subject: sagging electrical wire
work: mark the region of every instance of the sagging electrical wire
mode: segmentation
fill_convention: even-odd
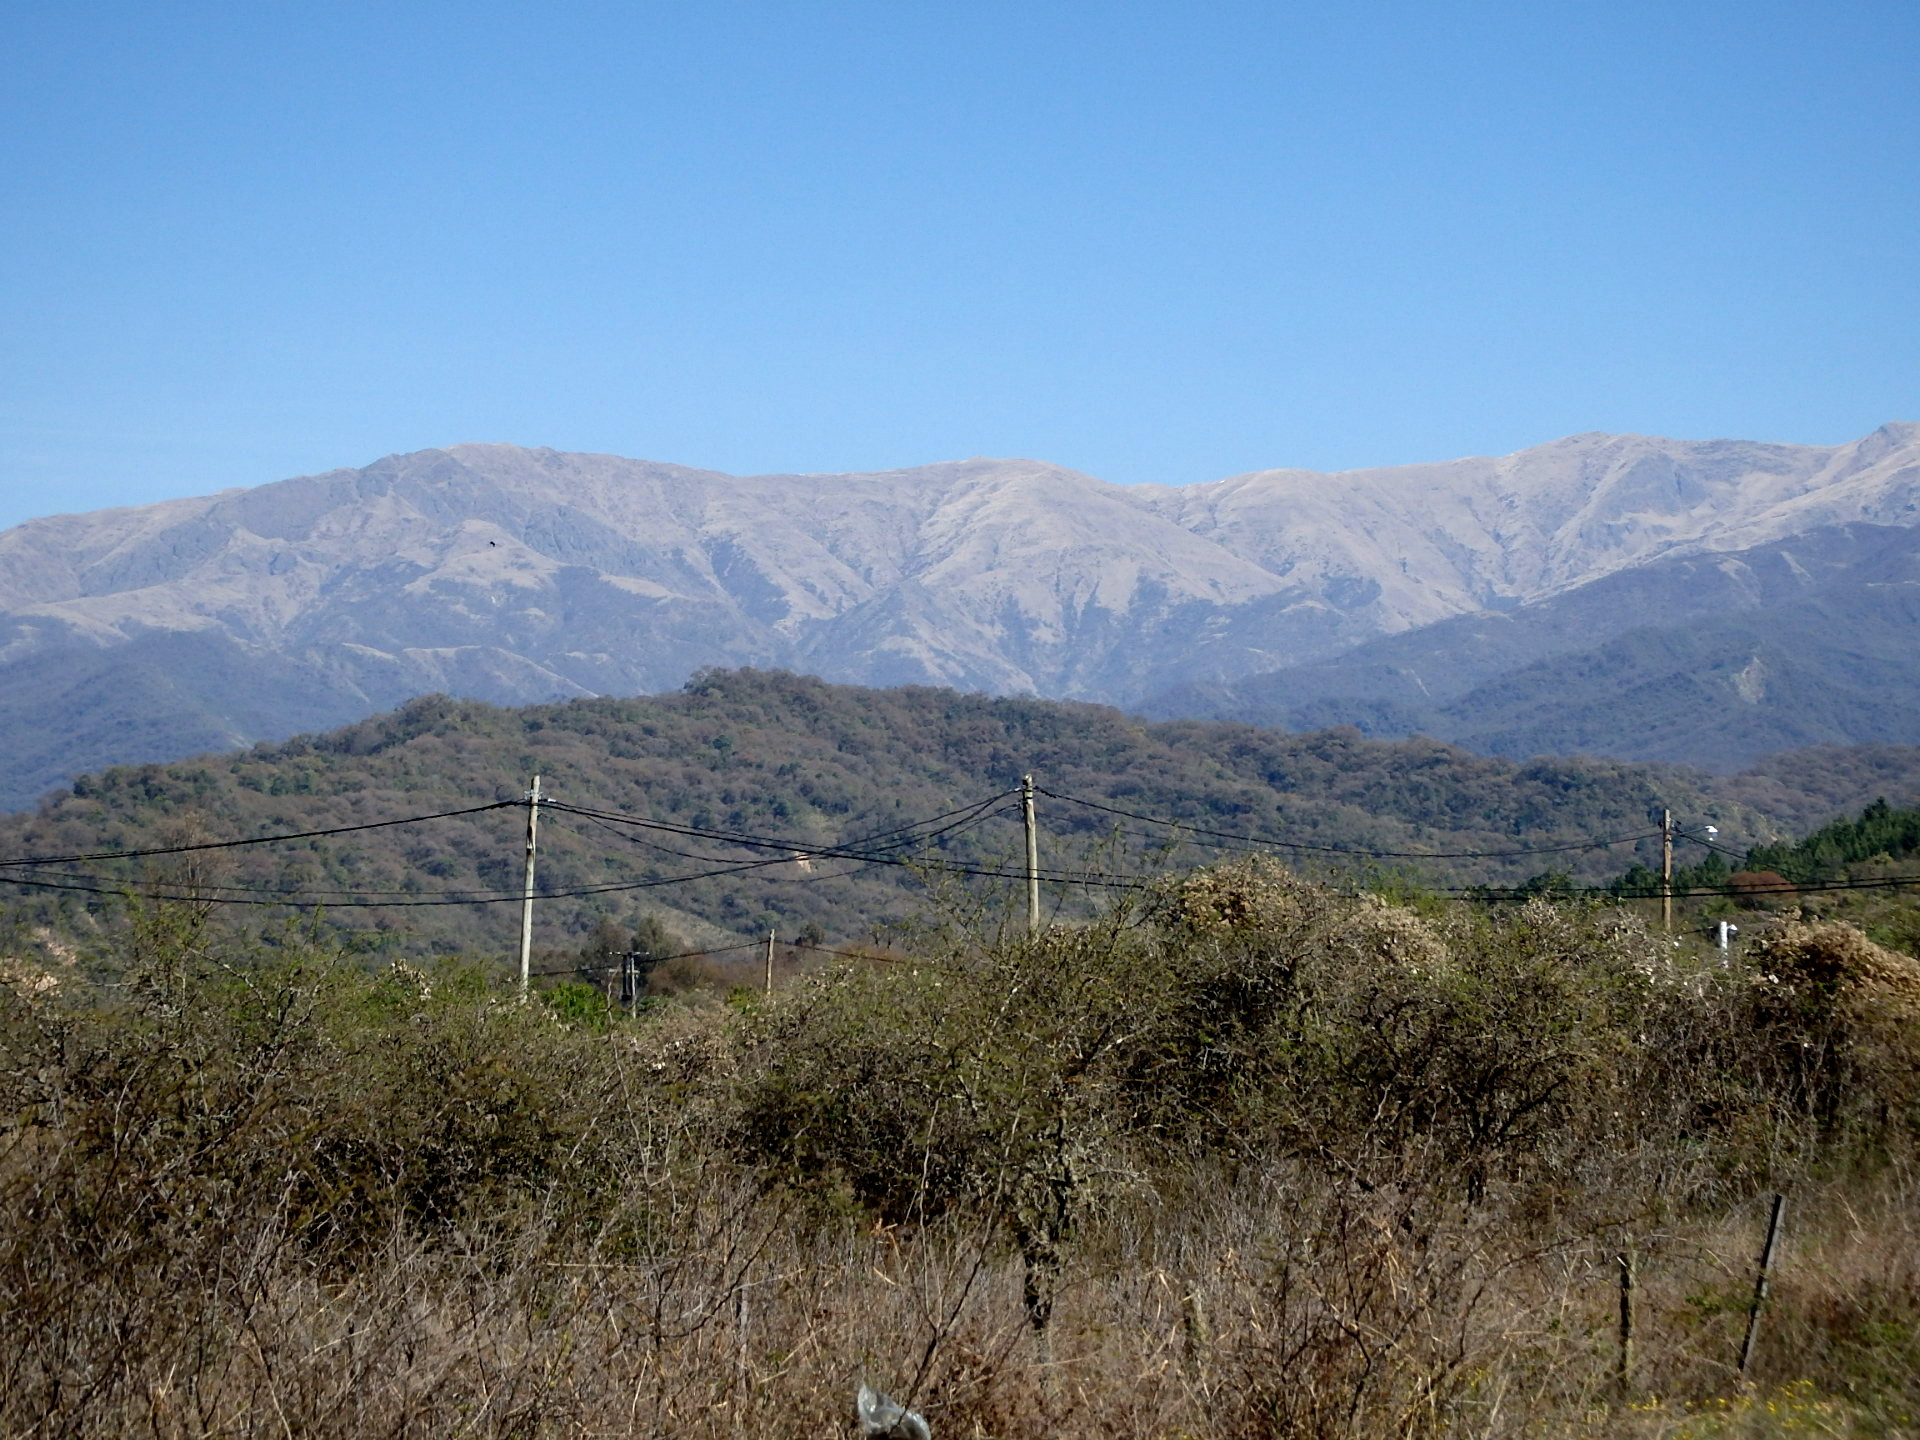
[[[1038,787],[1035,792],[1051,799],[1132,820],[1202,836],[1241,843],[1255,848],[1280,849],[1334,854],[1363,859],[1493,859],[1600,849],[1660,837],[1659,829],[1602,839],[1500,851],[1403,851],[1379,850],[1272,839],[1211,829],[1188,822],[1150,815]]]
[[[159,888],[166,883],[64,883],[0,874],[0,883],[39,889],[186,903],[272,907],[300,906],[310,899],[313,891],[270,891],[267,898],[213,895],[188,887]],[[580,898],[663,887],[742,872],[786,862],[760,858],[689,875],[614,882],[534,892],[534,900]],[[370,898],[340,898],[324,902],[319,908],[381,909],[524,903],[526,893],[522,890],[462,898],[431,897],[408,899]]]
[[[781,851],[780,861],[803,859],[844,859],[931,872],[1001,879],[1025,879],[1024,868],[970,866],[949,861],[905,859],[897,855],[866,851],[847,846],[817,844],[785,838],[755,836],[626,815],[554,802],[552,808],[663,833],[733,844],[746,848]],[[1152,882],[1152,877],[1050,868],[1039,871],[1039,879],[1049,883],[1086,885],[1107,888],[1143,888]]]
[[[992,796],[985,800],[907,825],[839,843],[842,850],[868,849],[880,840],[892,842],[879,848],[898,850],[913,844],[959,832],[1006,812],[988,809],[1011,795],[1011,791]],[[550,807],[583,818],[623,840],[681,858],[695,859],[710,863],[725,863],[725,857],[702,855],[675,849],[614,828],[616,824],[638,823],[624,816],[614,820],[607,812],[591,812],[586,808],[553,803]],[[922,835],[911,833],[955,816],[960,818],[941,828]],[[777,865],[785,860],[765,862]],[[812,850],[801,858],[811,858]]]
[[[1502,889],[1481,886],[1455,887],[1434,892],[1466,899],[1506,903],[1539,897],[1551,899],[1575,898],[1624,900],[1701,897],[1785,898],[1802,893],[1822,893],[1859,890],[1890,889],[1920,886],[1920,876],[1797,882],[1783,880],[1781,884],[1667,887],[1658,885],[1629,887],[1587,886],[1534,890],[1518,887]]]
[[[789,839],[685,825],[561,802],[550,802],[548,808],[590,819],[751,848],[784,850],[795,856],[812,856],[863,853],[877,842],[903,835],[904,839],[881,849],[898,849],[919,839],[930,839],[992,816],[979,813],[1009,798],[1013,791],[1003,791],[982,801],[907,825],[831,845],[821,845]],[[908,834],[953,817],[952,823],[921,836]],[[689,857],[715,859],[720,857]]]
[[[650,967],[678,960],[727,954],[761,947],[765,942],[755,941],[729,946],[687,951],[665,956],[647,957],[643,963]],[[528,974],[535,977],[549,977],[574,974],[614,973],[623,969],[627,962],[624,957],[618,961],[596,964],[584,963],[567,967],[531,969]]]
[[[829,845],[659,820],[549,799],[543,809],[582,818],[630,842],[712,867],[689,874],[618,881],[535,891],[534,899],[547,900],[614,894],[717,878],[799,861],[838,860],[852,862],[852,869],[792,878],[810,880],[837,878],[869,866],[909,868],[929,873],[1004,880],[1025,879],[1024,867],[964,864],[930,857],[908,857],[900,853],[957,834],[1009,812],[1010,789],[922,820]],[[524,890],[484,887],[433,892],[259,887],[158,882],[110,882],[88,876],[34,877],[0,873],[0,881],[30,888],[107,895],[137,894],[149,899],[272,907],[312,903],[345,908],[404,908],[524,902]],[[1041,788],[1048,798],[1209,841],[1229,842],[1253,849],[1285,849],[1373,859],[1490,859],[1597,849],[1658,836],[1658,831],[1599,840],[1501,851],[1387,851],[1268,839],[1201,827]],[[461,817],[528,804],[521,799],[387,820],[228,841],[0,860],[0,872],[52,865],[175,855],[318,838]],[[1047,866],[1038,877],[1048,884],[1139,890],[1156,883],[1155,877]],[[634,829],[779,854],[741,861],[673,848],[630,833]],[[1454,893],[1481,895],[1518,894],[1475,887]],[[1590,888],[1576,893],[1621,893]]]
[[[273,906],[315,902],[342,908],[387,908],[510,903],[526,899],[522,889],[477,887],[428,892],[331,888],[321,889],[143,881],[106,881],[94,876],[26,877],[0,873],[0,881],[35,889],[118,896],[133,894],[157,900]],[[461,817],[527,805],[518,798],[447,811],[274,835],[156,847],[24,857],[0,861],[0,870],[178,855],[319,838]],[[690,875],[535,892],[535,899],[568,898],[705,879],[785,862],[785,858],[734,863],[718,857],[686,856],[713,862],[719,867]],[[959,815],[963,821],[1011,793],[1005,793],[872,837],[880,840]]]
[[[910,965],[939,970],[950,970],[945,966],[916,958],[878,954],[868,951],[850,951],[797,940],[777,943],[781,949],[806,951],[876,964]],[[648,969],[677,960],[704,958],[750,950],[761,950],[766,941],[757,940],[729,946],[686,951],[667,956],[647,957],[641,962]],[[531,976],[544,978],[580,974],[617,974],[626,968],[626,958],[611,961],[535,969],[528,972]]]
[[[524,800],[504,800],[467,808],[315,830],[233,840],[205,842],[151,848],[19,858],[0,860],[0,869],[65,864],[88,863],[105,860],[152,857],[202,852],[332,836],[461,817],[525,805]]]
[[[793,878],[805,881],[840,878],[872,864],[994,879],[1024,879],[1024,870],[957,865],[952,862],[904,858],[894,852],[971,827],[1004,812],[992,808],[1014,793],[1004,790],[984,800],[837,846],[810,846],[783,839],[678,825],[553,801],[543,807],[586,818],[780,853],[776,856],[722,863],[723,858],[672,852],[714,863],[714,868],[688,874],[535,891],[536,901],[622,893],[705,880],[809,859],[851,860],[851,869]],[[91,876],[50,880],[0,873],[0,882],[29,888],[187,903],[282,907],[314,902],[335,908],[407,908],[524,903],[524,890],[453,890],[426,895],[404,891],[322,890],[101,880]],[[63,857],[37,857],[8,863],[18,866],[178,854],[324,836],[448,818],[525,805],[523,799],[458,810],[285,835]],[[1049,882],[1108,888],[1142,888],[1146,878],[1053,869],[1041,876]]]

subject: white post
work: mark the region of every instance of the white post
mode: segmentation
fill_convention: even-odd
[[[535,884],[538,808],[541,797],[540,776],[535,774],[528,797],[528,820],[520,952],[520,995],[523,1002],[530,996],[530,968]]]

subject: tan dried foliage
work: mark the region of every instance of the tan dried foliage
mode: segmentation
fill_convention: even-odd
[[[1172,907],[1181,924],[1194,934],[1217,939],[1259,933],[1316,942],[1355,958],[1433,972],[1449,964],[1449,948],[1434,926],[1412,911],[1367,894],[1349,896],[1302,878],[1267,857],[1255,858],[1194,873],[1175,886]]]
[[[1879,945],[1850,923],[1788,921],[1760,939],[1756,947],[1755,985],[1779,988],[1800,1005],[1832,1016],[1855,1046],[1871,1048],[1878,1063],[1920,1070],[1920,961]]]

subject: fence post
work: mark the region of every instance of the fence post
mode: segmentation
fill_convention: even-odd
[[[1786,1197],[1777,1191],[1773,1196],[1767,1232],[1759,1262],[1754,1289],[1738,1365],[1738,1373],[1745,1378],[1755,1346],[1761,1311],[1768,1293],[1770,1271],[1774,1261]]]
[[[1624,1249],[1615,1255],[1618,1284],[1617,1352],[1615,1382],[1619,1400],[1624,1404],[1630,1392],[1631,1382],[1634,1317],[1635,1265],[1633,1253]]]

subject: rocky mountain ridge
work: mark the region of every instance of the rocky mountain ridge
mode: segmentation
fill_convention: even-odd
[[[1041,461],[976,459],[879,474],[739,477],[648,461],[471,443],[197,499],[32,521],[0,535],[0,732],[20,757],[0,779],[0,799],[17,806],[63,776],[121,760],[156,759],[343,723],[431,690],[508,703],[668,689],[706,665],[771,664],[863,684],[919,683],[1130,704],[1177,686],[1218,684],[1332,658],[1356,646],[1472,613],[1514,611],[1651,562],[1753,547],[1838,524],[1908,527],[1920,520],[1920,425],[1896,424],[1837,448],[1583,434],[1508,456],[1348,472],[1264,471],[1189,487],[1117,486]]]

